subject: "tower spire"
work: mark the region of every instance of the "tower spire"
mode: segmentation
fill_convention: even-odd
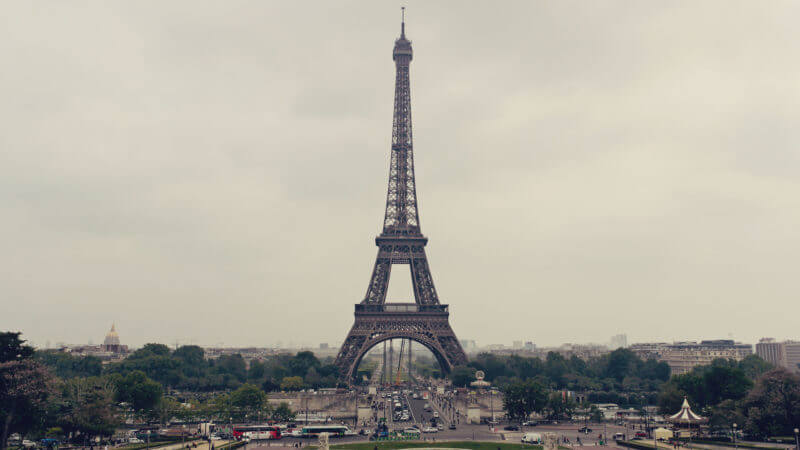
[[[405,7],[401,7],[401,38],[403,38],[405,37],[404,28],[405,24],[404,23],[404,17]]]
[[[390,173],[383,230],[383,235],[403,235],[420,233],[414,172],[410,91],[410,73],[409,69],[413,54],[411,42],[405,37],[404,30],[404,8],[402,8],[403,17],[400,37],[395,42],[393,50],[393,58],[396,68]]]

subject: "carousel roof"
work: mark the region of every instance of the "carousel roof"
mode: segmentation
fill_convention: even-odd
[[[669,417],[669,421],[674,422],[684,423],[701,422],[707,419],[698,415],[692,411],[687,399],[685,397],[680,411],[677,413]]]

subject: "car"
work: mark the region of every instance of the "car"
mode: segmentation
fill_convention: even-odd
[[[635,433],[635,437],[638,438],[646,438],[647,436],[647,434],[645,432],[639,431]]]
[[[534,421],[527,421],[522,423],[522,426],[531,426],[531,427],[539,425],[538,424],[538,422]]]
[[[424,433],[437,433],[438,431],[438,429],[434,427],[426,427],[422,429],[423,434]]]
[[[440,422],[437,426],[437,429],[440,431],[442,431],[444,428],[443,424],[441,423]]]
[[[440,417],[439,416],[439,413],[435,411],[433,413],[433,417],[436,418]]]
[[[455,424],[451,422],[448,428],[451,430],[456,430],[457,428]]]
[[[509,425],[504,427],[504,430],[509,431],[518,431],[520,430],[519,426],[513,425]]]
[[[25,438],[22,442],[22,447],[27,448],[32,448],[36,447],[36,443],[33,441],[26,439]]]
[[[578,432],[587,434],[592,432],[592,429],[586,426],[585,426],[578,429]]]
[[[136,437],[132,437],[127,440],[127,442],[130,444],[139,444],[144,443],[144,441]]]
[[[217,435],[210,435],[208,440],[215,441],[221,440],[221,437]]]

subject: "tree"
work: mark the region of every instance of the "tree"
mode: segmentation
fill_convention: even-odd
[[[215,363],[215,372],[222,374],[227,374],[233,377],[236,381],[242,382],[246,380],[247,372],[246,363],[241,355],[237,353],[232,355],[223,355],[218,358]]]
[[[452,371],[449,376],[451,380],[453,385],[459,387],[465,387],[469,385],[469,383],[475,380],[474,375],[476,371],[472,368],[465,366],[456,366]]]
[[[5,449],[8,435],[15,432],[23,434],[40,425],[46,411],[48,401],[54,393],[54,380],[48,371],[40,364],[29,359],[21,360],[11,360],[0,364],[0,424],[2,431],[0,438],[0,449]],[[12,351],[11,354],[21,355],[19,351]]]
[[[62,383],[60,401],[58,407],[58,424],[68,434],[78,432],[89,438],[96,436],[110,436],[121,422],[114,405],[115,388],[113,381],[107,378],[97,377],[90,377],[86,378],[72,378]]]
[[[287,422],[295,420],[296,413],[291,410],[287,402],[281,402],[277,408],[275,408],[272,414],[272,420],[280,422]]]
[[[281,387],[280,384],[275,382],[276,381],[270,378],[268,378],[263,382],[261,387],[263,391],[268,392],[272,392],[280,390]]]
[[[264,379],[266,372],[265,365],[258,360],[251,361],[248,369],[247,378],[251,380],[260,380]]]
[[[115,381],[116,389],[116,397],[118,401],[128,403],[134,411],[140,414],[145,413],[153,413],[155,408],[161,399],[163,392],[162,386],[158,383],[147,377],[144,372],[138,371],[133,371],[122,377],[118,377]]]
[[[683,396],[687,397],[695,408],[699,409],[710,408],[725,400],[738,400],[743,399],[752,384],[743,370],[739,368],[736,362],[722,359],[715,359],[711,365],[694,367],[690,372],[672,377],[669,382],[663,385],[659,403],[664,413],[673,413],[679,409]]]
[[[590,408],[589,415],[589,419],[593,422],[599,423],[604,421],[605,417],[603,413],[596,405],[592,404]]]
[[[513,383],[507,386],[503,394],[503,403],[508,415],[512,420],[523,421],[527,419],[531,413],[540,411],[547,405],[547,395],[544,386],[537,382],[529,380],[530,381],[519,382]]]
[[[160,424],[167,424],[174,418],[186,419],[181,403],[172,398],[167,397],[163,397],[158,404],[156,408],[156,412]]]
[[[20,339],[21,332],[0,332],[0,363],[12,361],[19,361],[33,357],[34,351],[33,347],[24,344],[25,340]]]
[[[208,365],[204,356],[204,351],[201,347],[194,345],[189,345],[185,346],[182,346],[175,350],[172,356],[182,362],[182,372],[185,377],[200,377],[205,376]]]
[[[765,373],[775,368],[773,365],[755,354],[751,354],[739,361],[738,365],[740,369],[742,369],[747,377],[753,380]]]
[[[710,368],[703,373],[702,383],[704,391],[703,401],[705,406],[712,406],[716,405],[724,400],[738,400],[744,398],[750,388],[754,385],[746,376],[743,370],[737,367],[730,367],[717,364],[713,364]]]
[[[305,376],[305,384],[310,387],[316,389],[322,386],[322,378],[314,367],[310,367],[308,371]]]
[[[302,378],[298,376],[293,376],[291,377],[287,377],[283,378],[280,384],[281,389],[287,391],[295,391],[303,389],[304,384]]]
[[[745,398],[745,409],[747,417],[746,426],[748,433],[758,436],[792,435],[794,429],[800,421],[800,377],[789,372],[784,369],[780,368],[767,372],[759,377],[754,387]]]
[[[740,402],[728,399],[721,402],[712,408],[709,420],[709,427],[714,430],[719,431],[730,431],[734,423],[740,424],[740,426],[746,423],[746,420],[742,412]]]
[[[310,368],[320,367],[321,363],[311,351],[301,351],[296,354],[289,362],[288,366],[292,375],[297,376],[304,377]]]
[[[232,406],[246,412],[255,412],[261,410],[265,405],[267,397],[265,393],[255,385],[247,383],[243,385],[230,394],[230,401]]]
[[[636,373],[638,368],[638,363],[642,362],[631,350],[622,348],[620,348],[611,352],[608,357],[608,364],[606,370],[607,377],[612,378],[619,382],[623,380],[627,375]]]
[[[61,378],[100,376],[102,372],[102,361],[98,358],[94,356],[88,356],[82,357],[55,351],[37,351],[34,358],[47,366],[55,375]]]
[[[569,419],[574,412],[576,404],[571,398],[565,396],[563,392],[553,392],[550,396],[547,406],[550,411],[550,415],[553,419],[558,420]]]
[[[128,357],[134,359],[147,357],[152,356],[169,356],[171,353],[169,347],[163,344],[151,343],[147,343],[141,348],[134,352]]]
[[[680,410],[684,398],[687,397],[687,393],[679,388],[675,383],[666,383],[659,394],[658,399],[659,412],[662,414],[673,414]]]

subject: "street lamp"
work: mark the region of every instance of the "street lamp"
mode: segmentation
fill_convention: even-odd
[[[736,441],[736,434],[737,424],[735,423],[732,424],[733,430],[733,439],[735,447],[736,448],[738,449],[738,444]]]
[[[800,440],[798,440],[798,433],[800,433],[800,429],[796,428],[792,431],[794,431],[796,442],[796,450],[800,450]]]
[[[490,389],[489,394],[490,392],[491,418],[492,422],[491,426],[494,427],[495,418],[493,404],[493,396],[494,390],[492,389]]]

